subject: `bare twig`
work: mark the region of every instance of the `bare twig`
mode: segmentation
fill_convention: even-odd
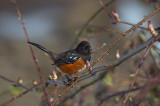
[[[107,32],[111,32],[116,34],[120,34],[124,35],[126,33],[122,32],[119,32],[119,31],[106,28],[107,29],[103,29]]]
[[[106,12],[109,17],[113,20],[114,19],[112,15],[113,14],[110,14],[107,8],[101,0],[99,0],[99,2]]]
[[[160,60],[159,59],[160,57],[156,50],[157,49],[151,48],[150,53],[152,57],[154,62],[158,68],[159,70],[160,68]],[[147,38],[143,35],[145,34],[139,34],[140,39],[144,42],[145,42]],[[156,45],[153,46],[156,47]]]
[[[22,26],[27,40],[27,42],[29,42],[29,38],[28,33],[24,24],[24,22],[22,18],[22,16],[20,10],[17,5],[15,1],[15,4],[17,12],[18,15]],[[36,58],[33,50],[31,45],[28,45],[31,53],[32,55],[33,60],[36,66],[36,69],[38,73],[39,77],[41,81],[43,80],[40,70],[39,65]],[[50,104],[48,97],[47,91],[46,91],[44,87],[42,87],[44,93],[46,98],[47,103]]]
[[[134,26],[136,25],[129,22],[123,21],[119,20],[121,21],[115,21],[115,23],[120,23],[130,25]],[[136,27],[144,30],[150,31],[148,28],[141,26]],[[158,28],[155,28],[156,31],[159,31]]]
[[[134,26],[136,25],[125,21],[123,21],[119,20],[121,21],[116,21],[116,23],[121,23]],[[145,27],[139,26],[136,28],[141,28],[141,29],[149,31],[149,29]]]
[[[144,62],[147,57],[148,54],[150,50],[156,41],[158,37],[159,38],[160,35],[158,35],[152,40],[151,41],[146,51],[143,55],[141,60],[138,65],[136,72],[134,74],[133,80],[132,80],[130,85],[130,89],[133,89],[134,88],[134,84],[136,79],[136,77],[140,71],[140,69]],[[127,101],[129,97],[129,96],[128,94],[126,98],[123,102],[123,106],[125,106],[125,104]]]
[[[71,47],[72,49],[74,47],[78,40],[82,35],[82,33],[83,33],[85,29],[92,20],[105,8],[102,7],[98,9],[88,20],[82,27],[76,37]],[[106,4],[105,5],[106,7],[110,5],[117,0],[112,0]]]
[[[123,95],[127,93],[133,92],[141,89],[142,88],[144,87],[138,87],[130,90],[126,90],[114,93],[105,97],[99,101],[98,106],[100,106],[106,101],[116,96]]]
[[[129,33],[137,27],[141,25],[151,17],[160,11],[160,8],[158,8],[158,9],[150,14],[137,24],[135,25],[127,31],[126,30],[125,35],[129,34]]]
[[[132,99],[134,100],[129,102],[125,105],[128,106],[139,106],[142,101],[143,99],[144,101],[144,99],[148,93],[148,92],[154,88],[158,85],[160,84],[160,73],[158,73],[155,77],[154,75],[154,80],[150,81],[152,82],[147,82],[144,86],[138,93],[135,98]]]
[[[1,75],[0,74],[0,78],[11,83],[21,87],[27,90],[30,89],[28,88],[22,84],[16,82]]]

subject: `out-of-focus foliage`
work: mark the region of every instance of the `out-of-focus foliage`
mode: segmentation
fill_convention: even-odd
[[[112,85],[112,79],[110,75],[107,75],[104,79],[105,83],[108,85]]]
[[[21,93],[21,88],[16,86],[11,86],[10,91],[12,95],[17,96]]]

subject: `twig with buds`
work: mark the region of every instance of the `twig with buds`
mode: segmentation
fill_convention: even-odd
[[[28,43],[29,40],[30,42],[27,30],[24,24],[24,21],[23,21],[21,13],[19,8],[16,3],[17,2],[14,3],[16,8],[17,12],[18,15],[23,29]],[[40,71],[39,64],[38,63],[35,55],[31,45],[29,45],[29,48],[32,55],[33,60],[36,66],[36,69],[38,73],[40,80],[43,81],[42,75]],[[50,104],[48,97],[47,91],[46,91],[44,87],[42,87],[44,93],[48,104]]]
[[[12,97],[11,99],[7,101],[0,105],[3,106],[7,106],[5,105],[9,104],[15,100],[23,96],[29,92],[33,90],[39,86],[43,83],[49,79],[47,78],[45,79],[37,84],[38,85],[34,86],[27,90],[17,96]]]
[[[23,88],[27,90],[30,89],[19,82],[16,82],[1,75],[0,74],[0,78],[11,83],[15,85]]]
[[[144,53],[141,60],[138,65],[137,69],[133,76],[133,79],[130,85],[130,89],[133,89],[134,88],[134,84],[136,79],[136,77],[140,71],[140,69],[144,62],[147,57],[148,54],[150,50],[159,37],[160,35],[158,35],[152,40],[151,41],[148,47],[147,48],[146,52]],[[126,98],[123,102],[123,106],[124,106],[127,101],[129,97],[129,96],[128,94]]]

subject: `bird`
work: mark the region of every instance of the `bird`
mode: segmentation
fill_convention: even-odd
[[[60,53],[54,53],[42,46],[36,43],[32,42],[27,42],[30,44],[36,47],[44,52],[45,52],[45,53],[53,62],[52,66],[53,65],[54,65],[59,69],[60,69],[61,72],[66,74],[69,75],[75,74],[82,71],[87,67],[87,63],[89,62],[90,64],[91,59],[91,55],[92,51],[90,43],[86,41],[81,41],[77,46],[75,49],[73,49]]]

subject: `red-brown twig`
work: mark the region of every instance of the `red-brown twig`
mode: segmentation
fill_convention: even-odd
[[[133,89],[134,88],[134,84],[136,80],[136,77],[140,71],[140,69],[142,66],[144,62],[147,57],[150,50],[156,41],[159,37],[160,35],[157,35],[151,42],[148,47],[146,51],[142,56],[142,58],[138,65],[136,72],[134,74],[133,80],[132,80],[130,85],[130,89]],[[126,103],[129,97],[129,96],[128,94],[126,98],[123,102],[122,105],[125,106]]]
[[[117,23],[121,23],[134,26],[136,25],[125,21],[120,21],[122,20],[118,21],[114,21]],[[142,28],[141,29],[149,31],[149,29],[145,27],[141,26],[136,27],[138,28]]]
[[[120,34],[124,35],[126,33],[122,32],[119,32],[119,31],[106,28],[107,29],[103,29],[107,32],[111,32],[116,34]]]
[[[20,10],[17,5],[15,1],[15,4],[17,12],[18,15],[23,29],[28,43],[29,40],[30,42],[29,38],[28,33],[25,27],[24,22],[22,18],[22,16]],[[32,55],[33,60],[36,66],[36,69],[38,73],[40,80],[40,81],[44,81],[43,80],[40,70],[39,65],[36,58],[33,50],[31,46],[32,45],[28,45],[31,53]],[[44,87],[42,87],[44,94],[45,94],[47,103],[50,104],[48,97],[47,91],[46,91]]]
[[[99,2],[106,12],[109,17],[113,20],[114,20],[113,16],[110,14],[107,8],[101,0],[99,0]]]
[[[133,101],[127,102],[126,106],[140,106],[140,102],[141,104],[142,100],[144,100],[144,99],[148,93],[150,91],[158,85],[160,84],[160,73],[159,73],[155,76],[154,76],[153,80],[150,82],[145,83],[144,87],[140,90],[136,96],[131,100]]]
[[[158,8],[158,9],[150,14],[145,18],[137,24],[135,25],[127,31],[126,32],[127,35],[129,33],[137,27],[141,25],[151,17],[160,11],[160,8]]]

